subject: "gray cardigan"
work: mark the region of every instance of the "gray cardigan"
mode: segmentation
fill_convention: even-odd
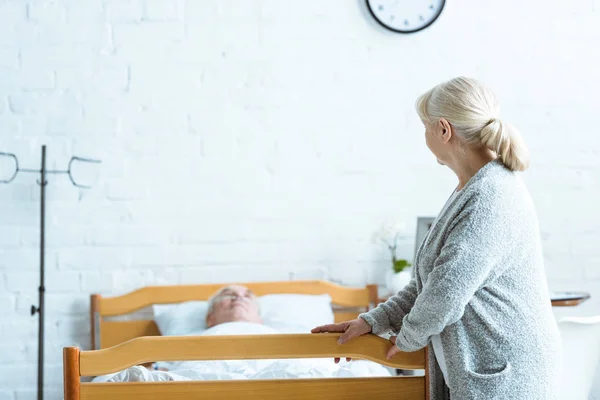
[[[449,202],[422,243],[414,262],[415,277],[403,290],[372,310],[359,316],[370,324],[376,335],[390,330],[397,335],[397,345],[402,351],[411,352],[429,346],[430,394],[433,400],[448,399],[448,389],[453,400],[483,399],[532,400],[553,398],[553,387],[560,371],[562,355],[560,337],[552,311],[544,268],[536,214],[527,190],[520,178],[497,159],[481,168]],[[436,334],[440,335],[448,373],[447,387],[429,339]]]

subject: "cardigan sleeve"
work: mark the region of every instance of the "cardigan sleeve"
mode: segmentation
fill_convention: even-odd
[[[397,336],[396,345],[403,351],[416,351],[426,346],[430,337],[443,331],[445,327],[457,322],[462,316],[467,305],[477,290],[484,286],[490,276],[501,273],[500,268],[506,268],[500,261],[510,249],[508,245],[510,230],[503,218],[503,207],[495,201],[485,203],[473,197],[457,215],[449,227],[445,242],[430,274],[425,278],[422,289],[409,313],[405,315]]]
[[[372,310],[366,313],[360,314],[359,317],[365,320],[372,328],[372,333],[376,334],[384,332],[391,329],[396,332],[401,328],[402,318],[409,313],[417,297],[416,280],[413,278],[403,289],[395,295],[391,296],[386,302],[380,304]]]

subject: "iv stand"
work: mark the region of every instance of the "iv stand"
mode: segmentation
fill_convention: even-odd
[[[7,180],[0,180],[0,183],[9,183],[14,180],[19,172],[32,173],[40,173],[40,179],[36,181],[40,186],[40,283],[38,288],[39,302],[38,308],[34,305],[31,306],[31,316],[38,314],[38,379],[37,386],[38,400],[43,400],[44,370],[44,322],[45,310],[44,306],[45,286],[45,188],[47,184],[46,174],[68,174],[71,181],[74,186],[82,188],[89,188],[92,186],[79,185],[73,178],[71,172],[71,168],[74,161],[93,163],[99,163],[102,161],[72,156],[69,162],[67,170],[46,170],[46,145],[42,145],[41,152],[41,165],[40,169],[27,169],[19,167],[18,159],[15,154],[10,153],[0,152],[0,156],[4,156],[12,158],[15,164],[15,169],[13,175]]]

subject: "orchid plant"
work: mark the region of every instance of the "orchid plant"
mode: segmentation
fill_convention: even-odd
[[[383,243],[389,250],[391,254],[392,267],[394,272],[397,273],[401,272],[412,265],[407,259],[398,259],[396,252],[398,240],[405,228],[404,224],[394,222],[385,224],[373,235],[373,241]]]

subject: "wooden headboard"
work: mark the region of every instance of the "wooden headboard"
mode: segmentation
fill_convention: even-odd
[[[98,294],[92,294],[90,303],[91,315],[91,345],[94,350],[110,347],[134,338],[142,336],[160,336],[159,328],[153,320],[143,320],[111,321],[105,318],[126,315],[155,304],[171,304],[189,301],[206,301],[218,290],[224,286],[234,283],[215,284],[158,286],[144,287],[120,296],[110,297],[103,297]],[[359,313],[366,311],[377,304],[377,285],[368,285],[363,288],[351,288],[320,280],[300,280],[296,281],[235,283],[250,288],[258,296],[269,294],[308,294],[312,295],[329,294],[332,299],[335,322],[356,318]]]

